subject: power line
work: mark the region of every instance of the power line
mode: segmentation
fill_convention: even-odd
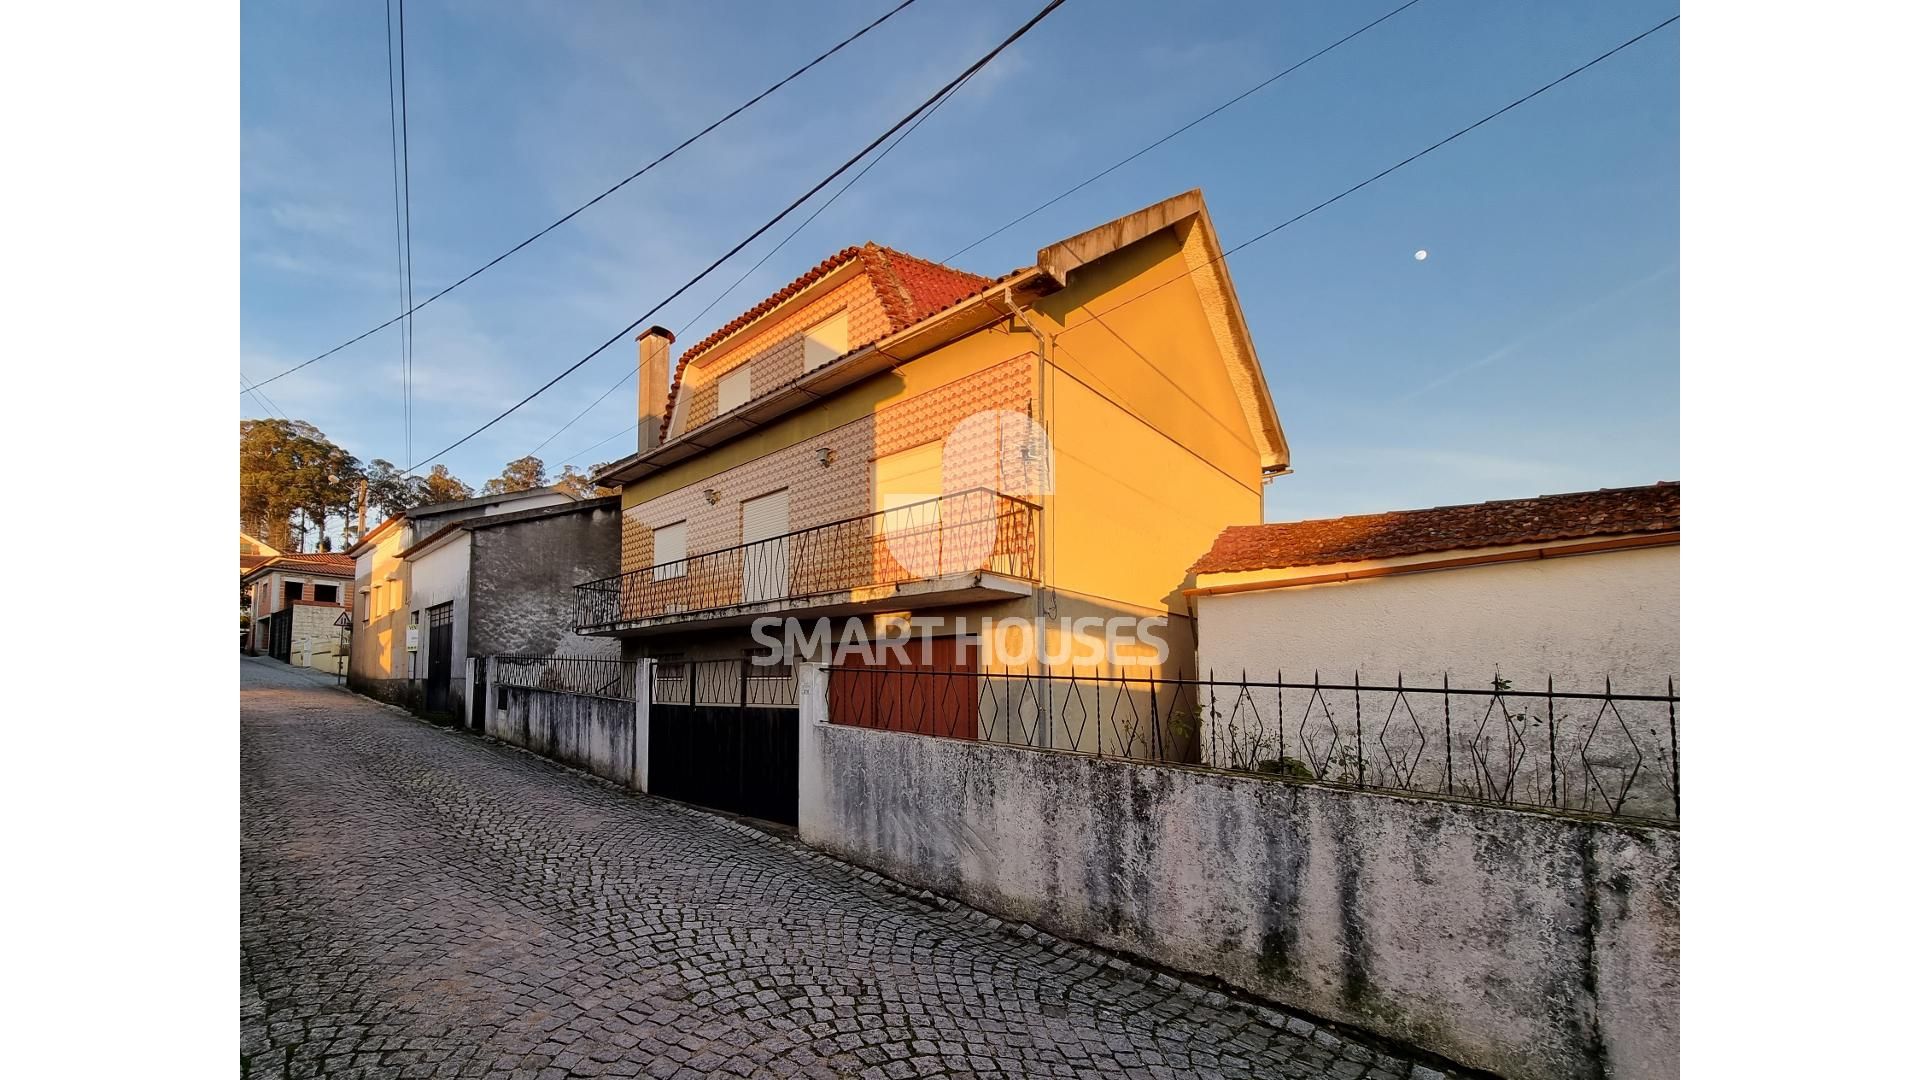
[[[406,260],[405,283],[407,315],[403,330],[406,343],[403,379],[403,397],[405,405],[405,446],[407,466],[403,476],[410,476],[412,471],[413,423],[411,403],[412,375],[415,351],[413,304],[413,282],[411,246],[410,147],[408,128],[405,15],[405,0],[398,0],[402,190],[404,207]]]
[[[1136,355],[1145,359],[1145,354],[1102,317],[1223,260],[1229,256],[1266,239],[1286,228],[1368,186],[1561,84],[1679,21],[1679,16],[1675,15],[1629,39],[1404,159],[1306,210],[1223,251],[1219,256],[1177,274],[1165,281],[1099,312],[1089,307],[1083,309],[1092,321],[1061,330],[1062,335],[1097,323]],[[572,463],[602,445],[637,429],[636,424],[581,451],[565,460]],[[1374,25],[1413,4],[1407,3],[1368,26]]]
[[[1060,331],[1063,335],[1096,323],[1112,331],[1101,317],[1139,300],[1203,269],[1224,261],[1227,257],[1268,238],[1286,228],[1351,195],[1531,100],[1679,21],[1680,15],[1675,15],[1602,53],[1440,140],[1305,210],[1223,251],[1220,255],[1172,276],[1167,280],[1096,313],[1089,308],[1085,309],[1093,321]]]
[[[726,297],[734,291],[877,165],[964,87],[970,75],[926,112],[810,214],[730,285],[718,294],[699,312],[682,325],[682,334],[695,325]],[[630,367],[623,376],[565,424],[532,450],[529,455],[535,454],[583,418],[610,395],[635,377],[637,369]]]
[[[243,370],[239,374],[244,393],[249,394],[272,413],[290,422],[290,418],[255,385],[249,384]]]
[[[1101,179],[1164,144],[1418,4],[1422,0],[1406,0],[1400,5],[1215,106],[1198,116],[977,239],[941,260],[947,264],[976,247]],[[730,293],[825,209],[825,204],[770,251],[744,275],[691,320],[688,325],[696,323],[722,298]],[[574,425],[609,396],[636,376],[631,368],[612,386],[534,449],[534,454]],[[846,187],[859,180],[858,174]],[[833,198],[846,191],[844,186]],[[910,128],[901,140],[912,133]]]
[[[1240,102],[1391,19],[1417,4],[1422,0],[1406,0],[1406,2],[1249,88],[1054,196],[945,257],[941,262],[948,262],[1079,191]]]
[[[637,433],[640,424],[636,422],[623,430],[607,437],[577,452],[559,462],[562,466],[579,462],[593,451],[606,444],[624,436]]]
[[[258,385],[269,383],[327,357],[397,323],[475,278],[668,160],[876,28],[918,0],[903,0],[894,7],[781,79],[597,195],[422,301],[416,306],[409,302],[403,312],[311,358],[268,378]]]
[[[973,74],[982,69],[1002,52],[1023,37],[1066,1],[1050,0],[1047,4],[1009,36],[901,118],[766,222],[759,226],[697,274],[605,341],[510,407],[446,447],[423,460],[436,460],[515,412],[629,333],[711,273],[826,187]]]

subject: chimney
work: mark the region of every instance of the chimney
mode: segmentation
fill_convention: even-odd
[[[656,325],[638,335],[638,408],[639,418],[638,449],[642,454],[657,447],[661,444],[662,425],[666,417],[667,398],[671,375],[671,346],[675,339],[670,331]]]

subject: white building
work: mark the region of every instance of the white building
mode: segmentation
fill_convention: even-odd
[[[1676,723],[1667,702],[1581,698],[1580,694],[1661,695],[1679,691],[1679,484],[1664,484],[1340,518],[1227,528],[1193,570],[1200,679],[1248,683],[1246,693],[1216,692],[1201,751],[1208,763],[1242,767],[1267,762],[1339,775],[1339,754],[1370,765],[1372,781],[1419,772],[1422,787],[1438,790],[1440,769],[1498,786],[1514,779],[1551,786],[1541,797],[1565,803],[1568,785],[1589,805],[1616,779],[1640,791],[1677,758]]]
[[[416,580],[416,565],[405,556],[423,541],[464,521],[578,502],[575,496],[559,488],[549,487],[414,508],[388,519],[371,530],[345,553],[354,559],[355,615],[347,682],[356,691],[431,713],[458,713],[464,668],[452,638],[454,605],[464,598],[464,559],[438,561]]]

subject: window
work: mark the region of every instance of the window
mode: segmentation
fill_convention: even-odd
[[[804,335],[804,352],[803,371],[812,371],[844,355],[849,350],[849,325],[847,312],[843,310],[808,329]]]
[[[654,551],[654,580],[662,580],[684,576],[686,572],[687,545],[686,521],[658,527],[653,531]]]
[[[372,589],[363,588],[358,590],[359,602],[363,623],[371,622],[373,605],[371,599]]]
[[[338,586],[331,584],[315,583],[313,591],[313,599],[318,602],[329,603],[338,603]]]
[[[299,581],[285,581],[283,585],[283,599],[289,602],[296,601],[303,599],[304,583]]]
[[[723,415],[747,403],[751,395],[751,364],[744,364],[720,378],[718,385],[718,400],[716,408],[716,415]]]
[[[938,503],[911,509],[902,509],[940,497],[942,493],[942,442],[933,442],[876,459],[874,488],[876,496],[876,509],[919,519],[931,513],[933,523],[937,523]]]
[[[941,518],[942,470],[942,443],[934,442],[876,459],[874,479],[876,510],[882,512],[880,525],[889,564],[880,568],[884,575],[900,573],[910,577],[931,577],[938,573],[946,556],[960,552],[946,552]]]

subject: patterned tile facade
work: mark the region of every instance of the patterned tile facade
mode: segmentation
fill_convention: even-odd
[[[873,463],[876,458],[947,438],[969,416],[994,409],[1026,415],[1031,407],[1032,356],[1028,354],[995,365],[806,440],[636,506],[622,516],[622,572],[652,566],[652,529],[682,521],[688,524],[687,552],[694,555],[740,544],[740,502],[785,488],[790,491],[790,528],[799,530],[874,512]],[[943,489],[953,491],[979,486],[1002,490],[1025,482],[1007,475],[991,441],[982,441],[967,454],[955,456],[943,474]],[[817,451],[830,448],[833,462],[823,468]],[[710,505],[704,492],[716,491],[718,501]]]
[[[891,333],[887,317],[868,275],[859,274],[781,319],[757,331],[710,364],[689,366],[682,375],[683,385],[679,390],[683,403],[676,406],[669,431],[673,437],[713,420],[717,413],[718,379],[744,366],[751,366],[752,398],[796,381],[802,374],[805,330],[844,310],[849,323],[849,350],[861,348]]]

